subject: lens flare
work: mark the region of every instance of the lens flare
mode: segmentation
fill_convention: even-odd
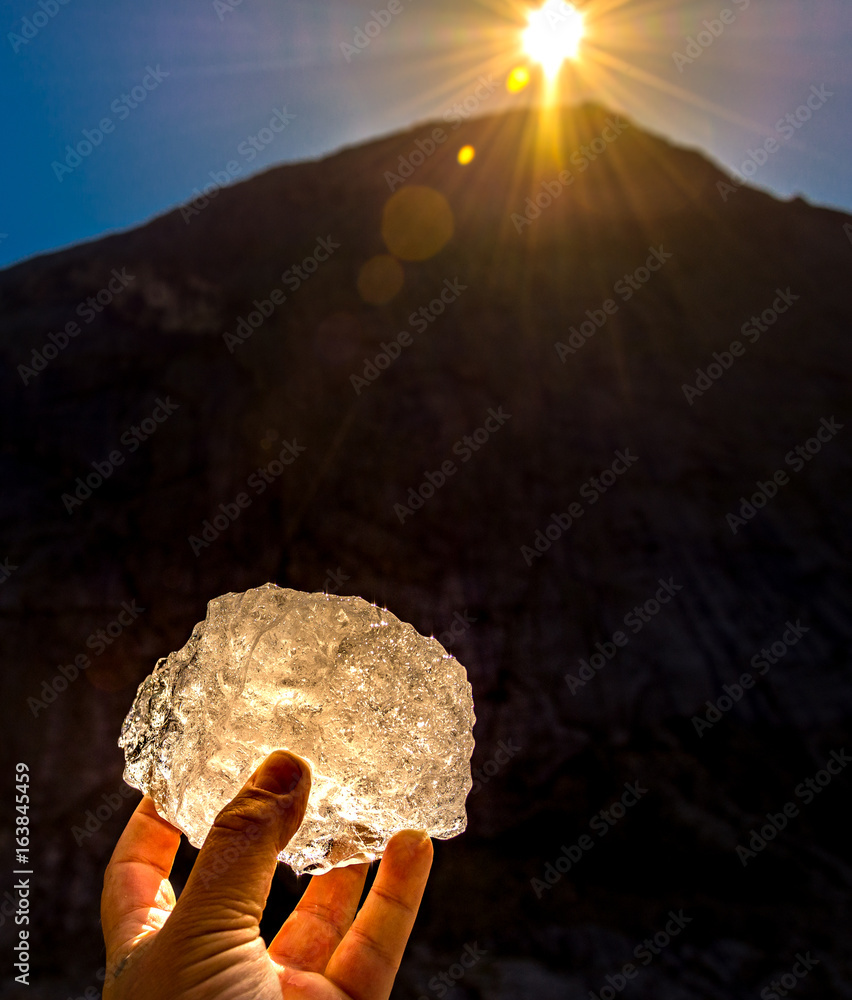
[[[453,237],[455,223],[453,211],[445,196],[436,190],[423,185],[407,185],[394,193],[385,205],[382,218],[382,235],[390,254],[403,261],[425,261],[436,255]]]
[[[530,82],[530,75],[529,71],[526,67],[520,66],[513,69],[509,75],[506,82],[507,90],[511,93],[517,93],[524,89]]]
[[[404,271],[400,263],[393,256],[382,254],[373,257],[362,266],[358,276],[357,285],[360,296],[365,302],[375,305],[380,305],[388,303],[396,296],[403,286],[404,282]]]
[[[565,60],[577,58],[584,33],[583,15],[571,4],[563,0],[547,0],[543,7],[530,13],[527,28],[522,35],[526,53],[535,61],[541,64],[547,78],[552,80],[557,76]]]
[[[471,145],[466,145],[460,149],[458,155],[458,163],[462,165],[466,165],[472,162],[476,155],[475,148]]]

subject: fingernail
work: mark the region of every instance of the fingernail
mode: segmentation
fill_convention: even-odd
[[[266,760],[256,772],[252,782],[255,787],[277,795],[289,795],[295,790],[302,778],[302,769],[296,760],[288,753],[284,751],[275,751]]]
[[[405,830],[395,835],[400,838],[403,842],[404,847],[414,855],[421,850],[426,843],[430,842],[430,838],[428,832],[424,830]]]

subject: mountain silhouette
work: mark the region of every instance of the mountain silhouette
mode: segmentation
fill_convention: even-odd
[[[705,999],[753,996],[809,949],[821,962],[797,987],[799,997],[838,995],[852,986],[842,915],[852,896],[850,837],[839,807],[850,778],[843,771],[809,803],[795,790],[850,743],[850,544],[850,218],[745,186],[695,151],[678,147],[609,110],[589,104],[551,116],[523,110],[461,122],[432,122],[311,162],[280,166],[239,184],[219,186],[215,169],[191,202],[137,229],[33,259],[0,273],[4,386],[2,605],[7,663],[3,720],[16,760],[29,761],[42,845],[33,904],[39,974],[57,995],[85,992],[102,960],[97,908],[102,870],[132,806],[122,793],[119,729],[137,686],[158,658],[183,645],[211,598],[271,581],[301,590],[361,595],[439,639],[468,667],[478,720],[468,832],[436,848],[435,871],[394,996],[432,996],[467,944],[486,950],[457,983],[456,996],[566,998],[598,993],[633,960],[649,996]],[[634,948],[669,922],[671,910],[691,918],[680,939],[645,965]],[[736,852],[791,800],[800,811],[750,859]],[[283,871],[270,920],[302,889]],[[183,846],[174,875],[180,886],[194,854]],[[624,807],[626,785],[645,791]]]

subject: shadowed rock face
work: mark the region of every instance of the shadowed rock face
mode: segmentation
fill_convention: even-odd
[[[31,763],[38,825],[36,958],[45,996],[83,993],[103,961],[96,913],[102,869],[132,806],[122,795],[118,731],[138,684],[158,658],[181,646],[211,597],[265,583],[363,596],[445,640],[470,672],[478,723],[468,833],[438,848],[434,878],[398,985],[399,997],[432,995],[468,946],[482,950],[456,988],[468,997],[586,997],[633,960],[655,998],[752,997],[809,949],[821,962],[796,988],[802,998],[848,993],[852,954],[840,918],[852,894],[845,770],[809,802],[795,791],[850,739],[849,640],[850,301],[845,286],[852,254],[842,215],[744,189],[720,195],[721,173],[704,159],[627,125],[593,162],[581,149],[623,124],[593,106],[563,114],[560,163],[533,152],[538,119],[518,113],[465,123],[406,182],[442,191],[454,212],[455,236],[436,257],[406,266],[404,288],[388,306],[363,305],[355,284],[360,266],[384,247],[379,230],[392,172],[433,124],[312,163],[279,168],[222,192],[197,214],[175,212],[135,231],[29,262],[0,274],[3,327],[3,546],[14,570],[0,589],[8,661],[3,711],[16,758]],[[735,850],[791,800],[801,813],[744,867]],[[76,317],[82,330],[35,378],[15,372]],[[222,339],[278,288],[288,299],[231,352]],[[667,925],[672,908],[694,919],[645,966],[634,949]],[[747,674],[756,681],[710,728],[696,732],[695,717]],[[280,276],[317,250],[319,241],[339,245],[298,290]],[[88,499],[75,504],[75,482],[117,451],[122,460]],[[455,297],[432,323],[410,318],[449,287]],[[560,857],[585,834],[593,846],[565,873]],[[413,339],[387,367],[379,355],[404,330]],[[90,323],[75,310],[114,282]],[[78,655],[92,664],[49,702]],[[283,873],[273,918],[300,888]],[[477,147],[475,162],[461,168],[455,154],[465,142]],[[180,886],[194,853],[183,847],[174,874]],[[535,217],[526,200],[542,195],[556,198]],[[625,807],[625,782],[648,790]]]

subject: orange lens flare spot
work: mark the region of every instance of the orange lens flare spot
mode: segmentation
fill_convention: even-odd
[[[466,165],[472,162],[476,155],[475,148],[471,145],[466,145],[460,149],[458,155],[458,163],[462,165]]]
[[[519,66],[513,69],[507,78],[506,85],[508,91],[512,93],[517,93],[524,89],[530,82],[530,74],[528,68]]]
[[[404,271],[398,260],[389,255],[376,255],[365,263],[361,268],[358,276],[357,285],[360,296],[364,302],[374,305],[383,305],[392,300],[402,288],[404,281]]]
[[[402,261],[424,261],[436,255],[452,238],[454,231],[454,214],[445,196],[430,187],[415,185],[408,185],[395,192],[385,204],[382,221],[382,236],[390,253]]]

